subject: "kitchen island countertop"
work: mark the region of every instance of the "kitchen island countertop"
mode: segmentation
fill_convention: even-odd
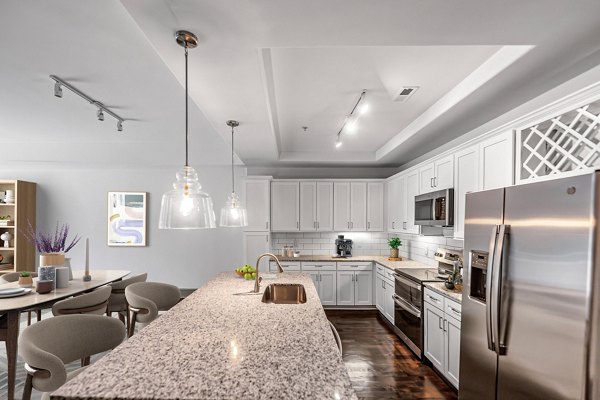
[[[262,295],[248,294],[255,281],[244,281],[232,272],[220,274],[166,313],[151,323],[53,394],[51,399],[226,399],[292,399],[356,399],[345,365],[339,353],[329,324],[310,276],[302,273],[289,273],[277,274],[277,278],[262,281],[261,293],[269,283],[299,283],[305,286],[307,301],[303,304],[266,304],[261,302]]]

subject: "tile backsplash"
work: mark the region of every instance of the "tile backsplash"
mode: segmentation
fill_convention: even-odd
[[[434,252],[439,247],[462,250],[464,241],[440,236],[420,236],[404,234],[394,234],[382,232],[340,232],[345,238],[353,240],[353,255],[374,255],[389,256],[388,238],[398,237],[403,241],[399,251],[401,257],[424,263],[431,266],[438,266],[434,258]],[[272,233],[272,251],[276,254],[280,254],[283,246],[292,246],[303,255],[329,255],[333,254],[338,233],[322,233],[316,232],[302,233],[297,232],[293,233]]]

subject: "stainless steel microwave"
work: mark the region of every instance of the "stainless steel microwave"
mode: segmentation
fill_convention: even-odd
[[[454,196],[454,189],[446,189],[416,196],[415,199],[415,225],[434,226],[453,226]]]

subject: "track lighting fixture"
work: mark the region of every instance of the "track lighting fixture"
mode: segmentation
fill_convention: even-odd
[[[360,94],[358,100],[357,100],[349,114],[345,117],[344,122],[337,135],[337,139],[335,143],[336,148],[338,148],[342,145],[341,136],[343,134],[351,134],[355,132],[357,128],[357,123],[360,115],[364,115],[367,111],[368,113],[369,105],[363,102],[364,98],[366,94],[366,88]]]
[[[97,115],[97,119],[100,121],[104,121],[104,113],[108,114],[117,120],[117,129],[119,132],[123,130],[122,123],[125,119],[121,117],[105,106],[100,102],[92,98],[79,90],[70,84],[58,77],[54,75],[49,75],[50,78],[55,81],[54,88],[54,95],[57,97],[62,98],[63,94],[62,88],[63,86],[98,108]]]
[[[59,98],[62,98],[62,90],[61,86],[57,81],[54,86],[54,95]]]

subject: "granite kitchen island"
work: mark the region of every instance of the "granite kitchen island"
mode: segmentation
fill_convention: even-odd
[[[305,286],[307,301],[303,304],[266,304],[261,302],[262,295],[248,294],[255,281],[246,281],[231,273],[221,273],[172,309],[144,328],[53,394],[51,399],[304,399],[357,399],[311,278],[307,274],[297,273],[277,274],[277,278],[262,280],[261,293],[269,283],[299,283]]]

